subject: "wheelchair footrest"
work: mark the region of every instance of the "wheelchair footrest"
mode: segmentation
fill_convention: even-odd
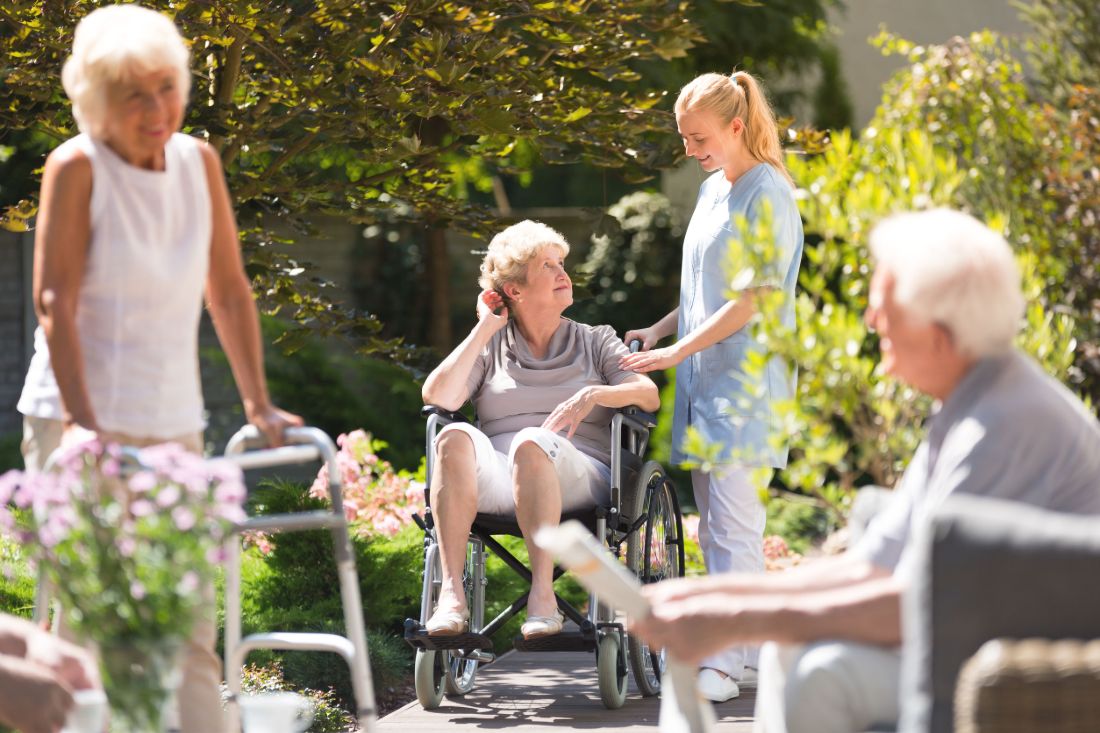
[[[419,622],[413,619],[406,619],[404,637],[407,643],[417,649],[434,650],[462,650],[466,651],[479,650],[493,650],[493,644],[490,638],[484,635],[476,633],[466,633],[449,636],[429,636],[427,632]]]
[[[597,645],[596,639],[594,634],[581,631],[564,631],[560,633],[528,640],[519,635],[514,638],[513,645],[516,650],[533,652],[568,651],[594,651]]]

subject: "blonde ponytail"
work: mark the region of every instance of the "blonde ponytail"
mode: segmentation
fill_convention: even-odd
[[[741,118],[745,126],[744,139],[747,150],[755,159],[769,164],[779,171],[793,187],[794,181],[785,165],[775,116],[761,84],[749,72],[737,71],[729,76],[712,73],[704,74],[689,82],[681,91],[675,106],[676,110],[701,109],[715,112],[726,125],[735,118]]]

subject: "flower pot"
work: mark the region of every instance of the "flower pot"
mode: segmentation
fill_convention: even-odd
[[[170,641],[141,639],[99,644],[100,664],[104,686],[111,709],[111,733],[164,733],[170,711],[175,702],[175,692],[179,684],[181,675],[179,668],[182,643],[174,639]]]

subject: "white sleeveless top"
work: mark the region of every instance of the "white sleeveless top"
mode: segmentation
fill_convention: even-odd
[[[165,171],[150,171],[130,165],[103,143],[81,134],[62,144],[82,150],[91,162],[93,170],[88,253],[77,306],[76,319],[89,398],[100,429],[141,437],[170,438],[202,430],[205,426],[198,359],[198,329],[209,262],[212,228],[210,193],[198,140],[177,132],[165,146]],[[35,332],[35,351],[17,408],[24,415],[61,420],[61,399],[52,370],[45,336],[40,326]]]

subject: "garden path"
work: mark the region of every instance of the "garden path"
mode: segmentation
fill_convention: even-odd
[[[380,719],[378,733],[434,733],[441,731],[500,729],[519,733],[546,732],[549,727],[558,730],[600,730],[609,733],[657,730],[658,698],[642,698],[632,686],[626,703],[621,709],[612,711],[604,708],[599,698],[594,654],[581,652],[565,653],[535,653],[509,652],[479,673],[475,689],[461,699],[445,699],[436,711],[424,711],[416,701]],[[738,699],[715,707],[720,719],[715,733],[751,733],[756,688],[747,685]]]

